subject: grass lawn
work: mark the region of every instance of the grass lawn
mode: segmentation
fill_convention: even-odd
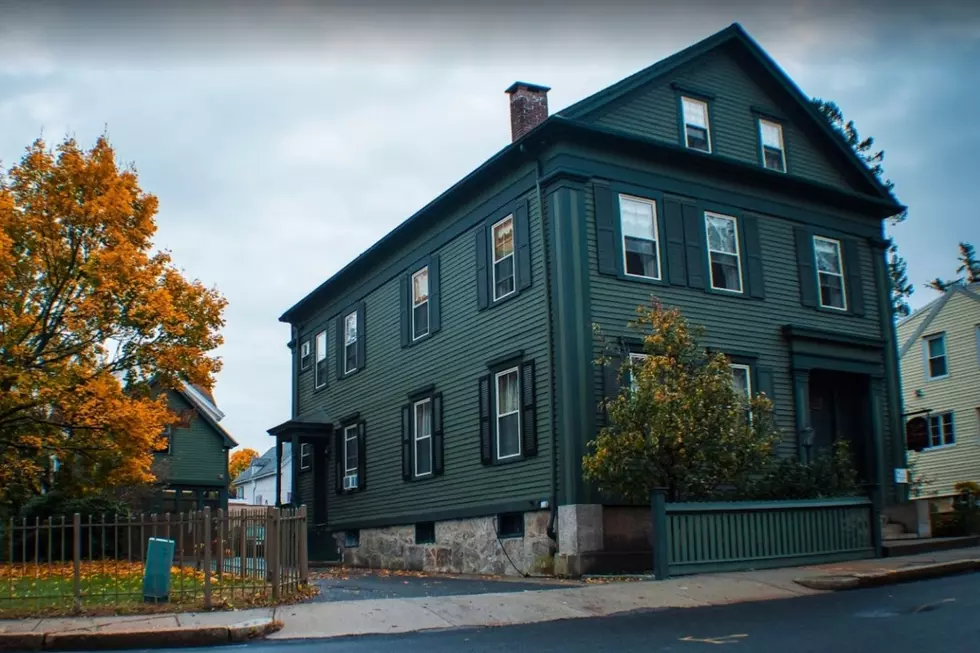
[[[81,563],[80,580],[82,611],[86,613],[116,613],[190,609],[203,606],[204,572],[191,568],[173,567],[171,571],[170,603],[157,605],[144,603],[142,592],[143,568],[140,562],[88,561]],[[0,564],[0,618],[20,616],[27,614],[38,615],[68,614],[74,610],[74,572],[72,563],[43,565]],[[226,573],[220,578],[212,572],[211,582],[214,607],[235,607],[260,604],[269,600],[270,586],[260,578],[245,578]]]

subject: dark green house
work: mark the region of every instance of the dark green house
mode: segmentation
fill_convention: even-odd
[[[903,208],[812,107],[808,99],[740,26],[736,24],[549,117],[546,87],[517,82],[509,89],[513,142],[316,288],[279,319],[292,325],[292,418],[268,432],[304,452],[293,458],[293,496],[312,508],[312,546],[327,557],[336,545],[347,562],[375,566],[516,574],[542,565],[553,551],[560,563],[585,570],[607,558],[649,549],[649,509],[608,504],[582,480],[580,457],[602,423],[601,398],[618,391],[616,370],[593,363],[600,351],[592,326],[619,340],[624,357],[639,346],[626,329],[638,306],[654,295],[706,328],[706,345],[730,355],[741,387],[773,398],[785,454],[804,457],[840,438],[852,440],[863,477],[882,506],[904,501],[905,487],[892,482],[905,463],[892,314],[888,294],[883,221]]]
[[[166,448],[156,452],[153,467],[160,488],[151,495],[147,509],[158,512],[184,512],[202,509],[206,507],[228,509],[229,472],[228,468],[229,450],[238,445],[219,423],[225,415],[217,408],[213,395],[203,387],[186,384],[178,390],[168,391],[167,396],[171,411],[180,417],[180,423],[166,430]]]

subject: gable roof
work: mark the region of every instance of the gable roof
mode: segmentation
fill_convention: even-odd
[[[206,396],[198,386],[184,383],[176,390],[183,397],[196,409],[198,414],[222,437],[224,447],[233,448],[238,444],[218,422],[224,417],[224,413],[217,408],[209,391]]]
[[[899,326],[909,322],[925,313],[925,317],[915,330],[901,346],[899,356],[904,357],[914,344],[923,334],[953,296],[960,293],[975,301],[980,302],[980,282],[968,284],[956,283],[946,290],[943,295],[935,299],[899,322]]]
[[[253,460],[251,465],[240,473],[232,482],[235,485],[239,485],[249,481],[270,476],[276,474],[276,466],[275,462],[276,454],[275,447],[272,447],[264,453]],[[288,467],[291,461],[291,446],[283,446],[283,454],[282,467]]]

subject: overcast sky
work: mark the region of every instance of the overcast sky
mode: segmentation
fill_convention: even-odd
[[[885,169],[910,212],[908,222],[889,230],[908,260],[916,307],[934,296],[923,284],[934,276],[953,277],[957,242],[968,239],[980,247],[980,72],[980,13],[967,2],[930,1],[928,15],[920,16],[903,1],[869,3],[792,0],[762,3],[686,1],[671,9],[658,2],[492,2],[492,9],[461,11],[456,3],[359,3],[357,10],[337,4],[287,2],[271,10],[212,2],[206,14],[189,2],[152,13],[131,3],[18,3],[0,0],[0,163],[8,168],[39,134],[52,143],[71,133],[87,148],[106,130],[121,160],[136,164],[142,187],[160,197],[158,247],[169,249],[186,274],[218,287],[229,299],[222,370],[214,391],[227,428],[240,443],[263,451],[272,444],[266,429],[290,417],[289,329],[277,316],[363,250],[510,141],[506,87],[516,80],[548,85],[552,113],[738,20],[808,94],[831,99],[886,151]]]

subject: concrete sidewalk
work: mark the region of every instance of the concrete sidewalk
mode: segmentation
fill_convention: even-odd
[[[91,648],[119,647],[120,633],[153,632],[158,640],[174,641],[175,632],[185,646],[195,645],[191,632],[201,633],[199,645],[237,641],[234,637],[264,635],[271,639],[322,638],[359,635],[400,633],[447,628],[496,626],[611,615],[635,610],[696,607],[742,602],[785,599],[860,586],[903,581],[980,569],[980,547],[912,556],[803,567],[682,577],[663,581],[645,580],[613,580],[575,587],[488,594],[307,603],[268,609],[144,616],[0,621],[0,650]],[[9,646],[17,633],[33,637],[31,646]],[[243,622],[250,624],[251,631],[228,629]],[[98,633],[104,633],[106,638],[100,643]],[[846,579],[861,579],[857,584]]]

